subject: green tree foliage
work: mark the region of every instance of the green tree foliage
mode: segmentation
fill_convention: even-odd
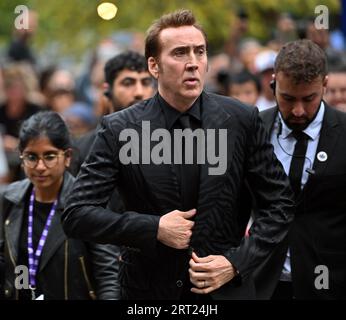
[[[249,34],[263,40],[267,39],[275,26],[276,18],[280,12],[291,12],[295,17],[314,16],[314,8],[320,4],[327,5],[330,13],[337,13],[340,9],[339,0],[327,0],[323,1],[313,0],[207,0],[107,0],[114,3],[118,8],[117,16],[109,21],[102,20],[97,14],[96,8],[102,1],[88,0],[0,0],[0,43],[3,45],[9,41],[16,16],[14,12],[16,5],[23,4],[39,13],[39,27],[34,39],[35,48],[43,48],[50,42],[59,43],[59,50],[66,54],[78,55],[93,47],[104,37],[120,30],[145,31],[154,19],[163,14],[179,8],[187,8],[193,10],[198,19],[206,29],[212,49],[215,50],[219,49],[227,38],[234,22],[236,12],[241,8],[245,9],[249,16],[250,28]]]

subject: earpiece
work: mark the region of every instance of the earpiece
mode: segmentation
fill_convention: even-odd
[[[278,127],[277,135],[277,139],[278,139],[282,132],[282,124],[281,120],[279,120]]]
[[[275,79],[271,80],[270,85],[270,86],[273,92],[273,93],[275,97],[276,91],[275,93],[276,89],[276,81]]]
[[[111,97],[111,91],[108,89],[103,92],[104,96],[105,96],[110,99]]]

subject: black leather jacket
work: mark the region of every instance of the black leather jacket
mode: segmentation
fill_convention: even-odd
[[[70,193],[74,179],[67,171],[64,176],[63,186],[60,194],[58,207],[52,222],[42,254],[37,275],[37,279],[44,295],[44,299],[64,300],[69,299],[75,300],[84,299],[119,299],[119,289],[117,281],[118,266],[117,255],[113,246],[96,244],[80,240],[67,238],[60,222],[66,196]],[[18,299],[19,292],[15,287],[15,279],[17,275],[15,271],[18,255],[18,247],[24,211],[28,207],[24,200],[32,185],[30,180],[26,179],[10,184],[1,196],[2,203],[0,231],[0,250],[1,296],[6,299]]]

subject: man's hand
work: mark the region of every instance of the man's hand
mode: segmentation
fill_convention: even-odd
[[[157,235],[157,239],[164,244],[170,247],[177,249],[184,249],[188,248],[188,247],[192,233],[192,229],[194,225],[194,221],[188,220],[193,217],[196,213],[196,208],[185,212],[177,210],[172,211],[164,215],[160,218],[158,231]]]
[[[233,266],[224,256],[220,255],[210,255],[206,257],[200,258],[193,252],[189,263],[190,267],[189,269],[190,281],[195,287],[190,290],[197,294],[207,294],[219,288],[226,283],[233,279],[236,274],[235,268]]]

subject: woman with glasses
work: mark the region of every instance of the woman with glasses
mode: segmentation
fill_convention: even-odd
[[[37,113],[23,123],[19,137],[19,147],[22,163],[27,179],[10,184],[3,193],[1,198],[0,249],[0,295],[7,299],[22,299],[26,300],[35,299],[59,300],[68,299],[117,299],[119,294],[117,282],[117,268],[116,257],[111,246],[94,244],[67,238],[64,233],[60,221],[66,198],[71,189],[74,178],[65,170],[69,167],[71,160],[71,144],[68,130],[63,120],[57,113],[49,111]]]

